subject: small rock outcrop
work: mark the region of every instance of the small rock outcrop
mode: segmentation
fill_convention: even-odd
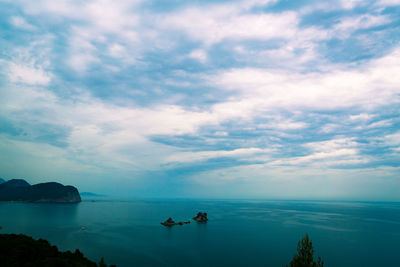
[[[203,223],[207,222],[208,221],[207,214],[207,213],[198,212],[198,214],[194,217],[192,219],[198,222]]]
[[[162,225],[167,226],[172,226],[177,224],[175,222],[171,217],[166,220],[167,221],[161,222]]]
[[[189,224],[190,222],[191,221],[175,222],[171,217],[169,218],[165,221],[160,223],[162,224],[162,225],[170,227],[176,225],[180,225]]]
[[[166,221],[160,223],[163,225],[169,227],[176,225],[181,225],[188,224],[190,223],[190,219],[189,221],[185,221],[175,222],[171,217],[166,220]],[[192,219],[200,223],[205,223],[208,221],[207,214],[208,213],[202,212],[198,212],[198,214],[194,217]]]

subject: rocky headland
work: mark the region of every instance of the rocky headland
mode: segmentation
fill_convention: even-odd
[[[75,187],[71,186],[65,186],[59,183],[54,182],[42,183],[31,185],[23,179],[11,179],[13,180],[6,181],[0,184],[0,201],[13,201],[28,202],[51,203],[76,203],[81,201],[80,195],[78,191]]]

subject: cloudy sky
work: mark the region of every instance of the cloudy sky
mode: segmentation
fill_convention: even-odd
[[[54,181],[75,185],[81,190],[123,197],[176,197],[373,200],[400,201],[400,0],[362,1],[358,0],[306,1],[295,0],[193,1],[135,1],[0,0],[0,178],[24,178],[32,183]]]

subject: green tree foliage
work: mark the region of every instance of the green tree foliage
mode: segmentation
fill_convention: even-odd
[[[297,249],[297,254],[294,255],[289,265],[289,267],[322,267],[324,266],[324,262],[322,261],[320,257],[318,257],[318,261],[316,263],[314,260],[314,251],[312,242],[309,238],[308,234],[307,234],[298,242]]]

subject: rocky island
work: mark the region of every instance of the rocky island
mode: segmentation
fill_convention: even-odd
[[[65,186],[59,183],[53,182],[42,183],[31,185],[23,179],[11,179],[13,180],[6,181],[0,184],[0,201],[17,201],[26,202],[49,203],[76,203],[81,201],[80,195],[78,191],[75,187],[71,186]]]
[[[191,221],[187,221],[181,222],[183,221],[179,222],[175,222],[171,217],[169,218],[165,221],[160,223],[162,224],[162,225],[170,227],[170,226],[179,225],[189,224],[190,222]]]
[[[189,224],[190,222],[191,221],[175,222],[171,217],[166,220],[166,221],[160,223],[163,225],[169,227],[176,225],[180,225]],[[191,218],[199,223],[205,223],[208,221],[207,214],[208,213],[198,212],[198,213],[195,217]]]
[[[203,212],[205,213],[199,212],[196,216],[192,218],[194,220],[201,223],[204,223],[208,221],[207,214],[208,213]]]

